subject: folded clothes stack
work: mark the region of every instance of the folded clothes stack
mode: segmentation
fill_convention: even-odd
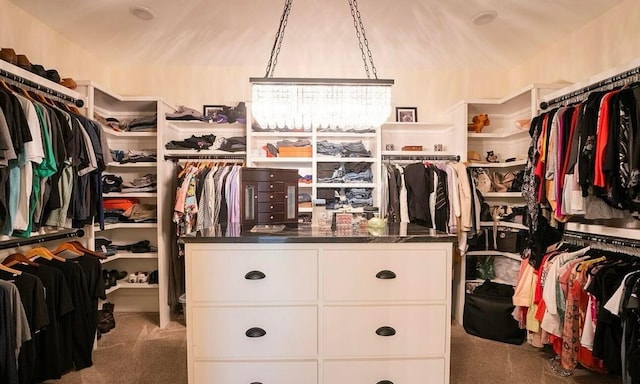
[[[149,162],[157,162],[157,154],[156,149],[127,150],[127,151],[115,149],[116,150],[111,150],[111,154],[114,160],[122,164],[126,163]]]
[[[166,120],[185,121],[210,121],[212,118],[208,116],[204,116],[201,112],[191,108],[184,106],[179,106],[175,112],[171,113],[166,113],[165,116]]]
[[[173,140],[166,144],[165,147],[167,149],[194,149],[198,150],[211,149],[220,149],[215,147],[216,141],[216,136],[212,134],[207,135],[197,136],[193,135],[187,139],[181,140]],[[224,139],[223,139],[219,141],[220,145]]]
[[[122,182],[122,188],[121,193],[147,192],[153,192],[157,191],[157,176],[154,174],[147,174],[143,176],[138,178],[137,178],[132,181],[126,181]]]

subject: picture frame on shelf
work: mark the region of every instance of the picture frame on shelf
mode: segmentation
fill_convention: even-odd
[[[214,118],[216,117],[218,113],[222,112],[225,107],[228,107],[224,105],[203,105],[203,116],[208,117]]]
[[[418,121],[417,114],[417,107],[396,107],[396,121],[399,122],[416,122]]]

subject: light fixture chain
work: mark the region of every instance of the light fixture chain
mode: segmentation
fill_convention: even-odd
[[[364,65],[367,78],[370,78],[370,74],[366,56],[365,54],[360,31],[360,26],[362,25],[361,21],[359,26],[357,19],[360,19],[359,13],[358,11],[358,16],[356,16],[357,2],[354,7],[355,0],[348,0],[350,7],[357,39],[358,39],[359,47],[361,51],[362,58]]]
[[[292,4],[292,0],[285,0],[285,5],[282,13],[278,30],[276,34],[274,42],[268,64],[266,69],[265,78],[272,77],[276,67],[277,63],[278,56],[280,52],[285,30],[288,22],[288,19]]]
[[[361,15],[359,11],[358,6],[357,0],[353,0],[354,5],[362,36],[365,45],[367,50],[369,61],[371,65],[371,69],[374,75],[375,79],[378,79],[377,75],[377,71],[374,63],[371,51],[369,47],[363,22],[362,21]],[[367,75],[369,78],[368,70]],[[352,11],[353,14],[353,8]],[[362,51],[362,45],[361,48]]]

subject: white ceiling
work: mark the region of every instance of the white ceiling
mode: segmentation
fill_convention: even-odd
[[[266,66],[285,1],[283,0],[13,0],[11,1],[100,58],[112,64],[133,64]],[[512,68],[533,55],[536,50],[546,47],[618,4],[620,0],[360,0],[359,8],[377,68],[388,66],[414,68],[473,67]],[[301,65],[331,65],[363,66],[347,0],[294,0],[278,62]],[[156,17],[153,21],[142,21],[129,14],[129,8],[135,5],[145,6],[154,10]],[[487,10],[497,10],[498,18],[488,25],[478,26],[472,22],[474,15]]]

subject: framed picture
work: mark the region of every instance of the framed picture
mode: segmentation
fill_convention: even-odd
[[[399,122],[417,122],[417,107],[396,107],[396,121]]]
[[[203,105],[203,116],[208,116],[214,118],[216,117],[218,113],[222,112],[225,106],[223,105]]]

